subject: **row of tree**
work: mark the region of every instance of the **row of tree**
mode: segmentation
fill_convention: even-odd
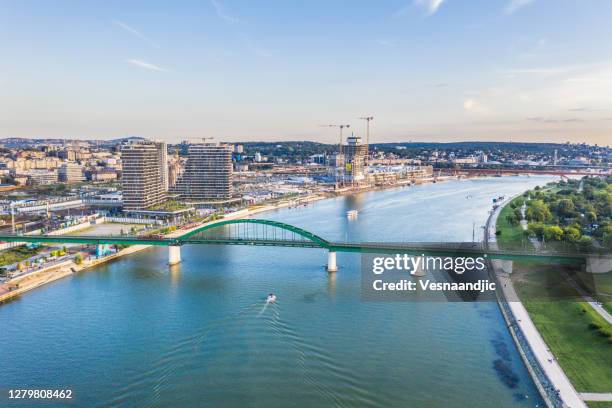
[[[544,189],[538,187],[524,194],[522,198],[510,203],[513,210],[507,217],[507,221],[512,225],[518,225],[523,217],[524,206],[524,216],[528,222],[528,234],[541,240],[550,241],[560,241],[576,244],[585,247],[589,247],[596,241],[604,247],[612,247],[612,177],[602,178],[586,177],[580,180],[569,180],[550,184]]]

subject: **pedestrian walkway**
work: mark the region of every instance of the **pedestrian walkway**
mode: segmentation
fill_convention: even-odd
[[[579,294],[597,313],[609,323],[612,324],[612,315],[596,300],[587,294],[573,278],[566,273],[564,273],[565,278],[566,276],[567,281]]]
[[[612,401],[612,393],[580,393],[581,398],[585,401]]]
[[[527,340],[532,351],[547,377],[554,387],[565,406],[573,408],[582,407],[587,407],[580,395],[575,389],[559,364],[547,346],[529,315],[522,302],[508,302],[508,305],[516,321],[519,328]],[[506,299],[519,299],[509,275],[502,272],[496,272],[503,292]],[[487,241],[490,249],[498,249],[495,232],[495,225],[501,209],[501,207],[494,211],[489,222],[489,227]]]

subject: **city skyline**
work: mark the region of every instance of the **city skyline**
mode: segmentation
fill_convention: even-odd
[[[180,2],[180,6],[149,2],[124,4],[116,1],[102,4],[7,2],[0,17],[0,35],[11,40],[1,46],[4,58],[0,68],[0,137],[111,139],[127,136],[139,136],[171,142],[208,136],[227,141],[309,140],[327,143],[337,142],[337,132],[320,124],[349,123],[357,136],[365,136],[365,124],[356,118],[374,114],[371,142],[444,141],[475,140],[547,142],[584,142],[608,146],[612,127],[612,60],[605,58],[610,49],[612,4],[603,0],[590,2],[534,0],[459,1],[445,0],[390,1],[376,4],[347,2],[295,4],[216,0],[205,2]]]

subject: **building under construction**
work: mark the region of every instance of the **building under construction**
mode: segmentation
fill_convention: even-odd
[[[353,185],[357,184],[361,184],[365,182],[367,169],[366,163],[367,145],[361,143],[361,137],[355,136],[351,136],[347,138],[347,144],[343,149],[345,161],[344,167],[345,179],[345,183]]]
[[[331,174],[337,186],[354,185],[359,185],[366,182],[367,166],[366,158],[367,154],[367,145],[362,144],[361,137],[355,136],[351,136],[347,138],[347,145],[339,145],[339,151],[335,155],[331,156],[329,163]]]

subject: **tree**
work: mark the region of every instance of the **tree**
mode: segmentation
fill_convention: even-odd
[[[83,260],[83,258],[81,254],[79,253],[75,255],[74,262],[78,265],[82,264]]]
[[[595,211],[588,211],[586,214],[586,218],[589,223],[596,223],[597,221],[597,215]]]
[[[543,222],[550,218],[551,218],[551,213],[548,205],[541,200],[531,200],[526,212],[526,216],[528,220],[532,221]]]
[[[554,225],[552,226],[546,226],[544,229],[544,236],[547,241],[561,241],[563,237],[563,230],[558,226]]]
[[[584,250],[590,249],[592,245],[592,238],[588,236],[581,236],[578,242],[579,247]]]
[[[506,216],[506,221],[507,221],[509,225],[515,226],[519,224],[520,223],[520,219],[517,218],[515,213],[511,213]]]
[[[529,235],[533,237],[542,238],[544,233],[544,224],[540,222],[534,222],[528,224],[528,231]]]
[[[566,217],[574,217],[576,214],[574,202],[570,199],[562,199],[557,202],[556,210],[559,216]]]
[[[564,228],[563,235],[563,237],[565,241],[569,242],[574,243],[578,242],[581,236],[580,230],[578,228],[571,226]]]
[[[612,248],[612,231],[604,231],[603,235],[602,236],[603,245],[609,248]]]

